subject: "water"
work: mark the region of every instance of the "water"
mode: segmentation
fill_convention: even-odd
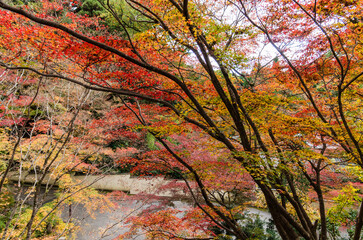
[[[152,202],[148,201],[124,200],[122,201],[116,201],[117,205],[110,211],[102,211],[100,210],[93,213],[91,217],[85,210],[84,206],[81,205],[77,206],[72,206],[72,217],[77,221],[80,228],[77,232],[75,239],[80,240],[94,240],[98,239],[107,240],[111,240],[122,234],[123,234],[129,230],[129,226],[124,222],[129,216],[138,214],[139,213],[146,208],[151,206],[152,204],[157,205],[161,203],[156,200]],[[257,209],[258,208],[248,208],[248,212],[251,214],[259,215],[262,220],[267,221],[271,216],[269,212]],[[182,210],[188,208],[191,204],[181,201],[173,201],[169,203],[175,208]],[[132,239],[139,240],[145,239],[143,235],[141,233],[134,235]],[[66,210],[62,218],[66,220],[68,214]]]
[[[137,215],[143,210],[152,206],[158,206],[162,203],[158,200],[152,200],[154,201],[147,200],[143,201],[139,200],[115,200],[116,205],[112,207],[110,211],[97,210],[90,216],[83,205],[73,206],[71,208],[71,215],[73,223],[79,226],[79,228],[76,233],[75,239],[80,240],[94,240],[98,239],[107,240],[111,240],[122,234],[126,233],[129,229],[129,225],[125,221],[128,217]],[[179,201],[173,201],[169,203],[173,205],[173,207],[181,210],[191,206],[187,203]],[[65,222],[69,219],[69,209],[65,208],[63,212],[62,217]],[[132,239],[143,240],[144,237],[141,233],[137,235],[134,235]]]

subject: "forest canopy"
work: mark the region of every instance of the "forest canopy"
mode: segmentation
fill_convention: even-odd
[[[127,238],[141,230],[150,239],[305,239],[309,240],[342,239],[341,233],[345,231],[350,239],[360,240],[363,225],[362,188],[363,175],[362,112],[363,83],[362,56],[363,5],[361,0],[202,0],[158,0],[12,1],[0,0],[0,84],[2,89],[0,103],[0,207],[4,213],[0,216],[0,230],[3,238],[27,238],[65,235],[74,229],[56,214],[63,204],[81,201],[88,203],[90,212],[109,200],[86,184],[75,182],[73,174],[94,175],[129,173],[135,176],[159,176],[181,180],[164,187],[188,192],[194,207],[180,211],[172,208],[150,209],[127,220],[133,225],[127,234],[119,237]],[[274,223],[269,228],[258,226],[259,222],[247,218],[245,211],[250,205],[268,209]],[[57,185],[58,198],[45,205],[44,185],[49,189]],[[23,174],[39,174],[40,178],[29,188],[25,188]],[[21,189],[16,193],[11,175],[18,173],[17,187]],[[23,194],[31,196],[32,205],[20,199]]]

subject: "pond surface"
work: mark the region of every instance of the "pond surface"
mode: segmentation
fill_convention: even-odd
[[[132,200],[124,200],[122,201],[116,201],[117,205],[110,211],[95,211],[91,217],[85,210],[84,206],[72,206],[72,217],[78,221],[79,230],[77,231],[75,239],[80,240],[98,240],[96,239],[110,240],[114,239],[121,234],[123,234],[128,231],[129,227],[125,222],[128,217],[139,213],[144,209],[151,206],[153,204],[157,205],[160,203],[155,200],[154,202],[147,202]],[[258,215],[262,220],[267,221],[271,216],[269,212],[255,208],[248,208],[248,213]],[[181,210],[189,207],[191,204],[181,201],[172,201],[171,204],[173,207]],[[144,236],[140,233],[139,235],[135,235],[132,239],[143,240]],[[65,209],[63,216],[64,221],[68,218],[69,213]]]
[[[114,239],[121,234],[126,233],[129,229],[129,225],[124,221],[131,216],[136,215],[145,209],[153,205],[157,206],[161,203],[157,200],[151,201],[129,200],[115,201],[116,205],[109,211],[103,211],[101,210],[93,212],[91,216],[82,205],[72,206],[71,211],[72,220],[79,228],[75,234],[75,239],[80,240],[94,240],[98,239],[109,240]],[[173,207],[181,210],[187,208],[190,204],[180,201],[174,201],[170,203]],[[64,209],[62,216],[64,221],[68,221],[70,213],[68,209]],[[145,239],[143,235],[134,235],[132,239],[140,240]]]

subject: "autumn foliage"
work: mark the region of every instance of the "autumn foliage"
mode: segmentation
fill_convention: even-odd
[[[234,237],[238,239],[252,239],[247,224],[243,224],[243,212],[248,204],[267,208],[271,214],[276,230],[282,239],[327,239],[339,237],[338,227],[348,227],[351,239],[360,240],[363,223],[363,208],[359,207],[363,164],[361,107],[362,97],[362,4],[361,0],[331,1],[266,0],[262,1],[230,0],[226,1],[195,1],[153,0],[97,1],[101,13],[92,12],[91,16],[84,15],[86,7],[78,15],[69,4],[58,1],[42,0],[35,4],[27,4],[19,8],[0,0],[0,65],[8,76],[1,84],[10,88],[21,79],[23,87],[50,86],[54,92],[66,82],[81,86],[94,101],[81,103],[75,110],[64,110],[52,103],[54,117],[59,124],[49,125],[50,119],[29,118],[35,106],[44,104],[44,98],[22,93],[2,94],[14,107],[1,104],[1,125],[4,135],[2,142],[16,141],[6,129],[14,126],[28,133],[33,128],[34,139],[44,137],[60,128],[67,132],[58,119],[62,110],[66,117],[73,111],[81,114],[72,121],[77,132],[62,142],[76,145],[84,141],[84,148],[80,154],[73,154],[74,165],[67,165],[68,172],[85,171],[100,174],[106,166],[112,172],[129,172],[136,176],[155,175],[184,180],[183,184],[173,185],[188,191],[196,207],[181,211],[171,208],[149,210],[128,220],[134,224],[128,235],[142,230],[151,239],[196,239]],[[18,161],[12,156],[8,162],[4,159],[4,174]],[[18,78],[13,74],[23,70],[29,78]],[[30,146],[31,138],[18,140],[25,146]],[[15,144],[14,153],[23,149]],[[82,3],[71,3],[82,9]],[[64,106],[64,98],[60,97],[59,102]]]

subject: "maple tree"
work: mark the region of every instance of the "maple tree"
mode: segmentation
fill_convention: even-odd
[[[60,236],[76,230],[77,222],[70,213],[68,219],[58,217],[65,207],[70,209],[80,203],[90,212],[98,208],[106,208],[110,203],[104,205],[106,198],[89,188],[90,183],[85,184],[71,177],[75,172],[88,175],[103,172],[111,172],[113,165],[108,164],[107,160],[125,155],[121,151],[114,152],[106,147],[100,149],[99,144],[110,144],[108,136],[98,140],[92,131],[96,120],[91,123],[90,119],[97,118],[103,114],[99,109],[106,108],[107,104],[94,103],[103,100],[105,94],[98,95],[62,81],[50,81],[45,77],[40,77],[36,74],[9,69],[1,73],[1,83],[2,93],[0,126],[2,143],[1,176],[0,182],[2,210],[0,229],[2,238],[22,238],[43,237],[47,235]],[[35,59],[46,59],[45,55],[37,45],[47,33],[43,28],[25,47],[20,40],[26,31],[38,31],[32,25],[28,30],[22,29],[20,25],[9,35],[9,31],[2,31],[2,60],[14,59],[14,47],[21,45],[22,50],[27,49],[27,53],[33,55]],[[126,130],[117,122],[117,127],[121,132],[114,130],[110,132],[114,135],[111,141],[121,135],[129,140],[137,138],[137,134]],[[27,56],[16,59],[25,64],[34,65],[37,61]],[[1,15],[2,27],[4,23],[10,15]],[[68,60],[68,65],[61,65],[71,70],[76,70]],[[60,5],[50,13],[61,12],[63,5]],[[33,186],[28,186],[28,178],[34,178]],[[108,128],[97,128],[101,132],[107,133]],[[137,87],[137,83],[133,82],[133,87]],[[128,73],[127,77],[131,78],[132,74]],[[108,124],[114,126],[111,120]],[[97,204],[91,202],[96,200]],[[127,155],[132,151],[128,150]]]
[[[1,134],[0,203],[1,201],[0,230],[1,238],[5,239],[43,237],[47,235],[59,236],[75,230],[74,217],[70,215],[68,220],[59,216],[65,207],[82,203],[88,211],[92,212],[95,208],[108,206],[91,203],[97,198],[99,203],[106,203],[104,197],[88,187],[89,184],[80,185],[83,181],[76,181],[70,177],[71,172],[83,172],[87,174],[97,171],[96,165],[82,162],[83,158],[95,155],[98,147],[81,140],[85,132],[81,127],[86,127],[86,123],[84,106],[89,92],[63,82],[50,83],[46,78],[40,78],[36,75],[22,71],[8,71],[1,71],[0,84],[2,91],[0,124]],[[63,85],[61,89],[57,84]],[[29,182],[29,178],[34,180]]]
[[[194,180],[202,200],[195,198],[197,205],[214,224],[240,239],[248,239],[235,213],[242,204],[230,206],[218,200],[212,192],[217,189],[228,190],[229,186],[241,186],[248,178],[242,177],[247,173],[258,186],[282,239],[329,239],[329,224],[342,224],[338,218],[332,220],[325,201],[329,184],[324,177],[345,169],[345,165],[356,167],[354,174],[360,176],[363,165],[361,135],[362,27],[362,1],[319,1],[275,0],[257,1],[232,0],[222,1],[129,0],[125,1],[135,12],[135,21],[142,16],[143,31],[134,31],[112,8],[117,2],[99,1],[103,8],[111,14],[122,29],[122,34],[114,35],[93,19],[62,10],[62,3],[43,0],[43,9],[19,8],[0,1],[0,7],[4,9],[0,34],[7,41],[1,41],[1,51],[8,53],[1,60],[4,68],[29,70],[43,76],[67,80],[89,89],[111,93],[119,97],[123,105],[108,116],[110,120],[125,110],[133,113],[141,124],[140,128],[148,130],[160,144],[160,149],[150,154],[158,154],[156,158],[145,157],[149,164],[135,166],[153,168],[160,164],[171,168],[176,167],[188,175],[183,178]],[[180,149],[170,136],[176,135],[187,136],[190,131],[196,132],[195,139],[206,139],[195,145],[205,149],[200,152],[185,148]],[[352,239],[360,239],[363,222],[363,208],[359,207]],[[110,137],[132,133],[123,127],[110,129]],[[216,152],[217,160],[211,161],[198,157],[202,155],[207,156],[207,151]],[[309,194],[316,196],[318,205],[315,209],[310,206]],[[223,170],[237,175],[232,179],[226,179]],[[277,54],[266,53],[265,48],[273,48]],[[72,62],[72,68],[65,68],[62,62]],[[22,63],[26,57],[31,57],[31,64]],[[132,122],[121,123],[114,118],[114,124],[128,125]],[[172,216],[166,211],[157,216]],[[138,159],[127,159],[132,163]],[[224,176],[221,182],[218,176]]]

